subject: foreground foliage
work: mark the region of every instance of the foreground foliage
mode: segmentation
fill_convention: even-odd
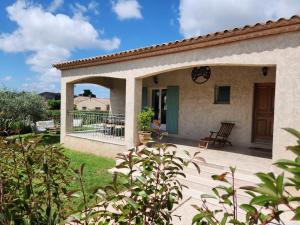
[[[225,185],[220,185],[214,188],[213,191],[214,195],[202,195],[202,204],[199,206],[193,206],[200,211],[193,219],[193,224],[202,225],[208,224],[213,225],[222,225],[229,224],[248,225],[261,224],[259,225],[274,224],[284,224],[282,217],[288,213],[293,215],[292,220],[300,220],[300,195],[299,191],[300,187],[300,133],[293,129],[285,129],[297,138],[297,145],[293,146],[288,146],[286,150],[293,152],[296,156],[294,160],[280,160],[275,163],[276,166],[289,174],[288,175],[287,179],[284,174],[276,175],[273,173],[257,173],[256,176],[262,181],[256,186],[242,187],[251,198],[250,203],[240,205],[241,210],[245,212],[246,215],[244,219],[238,218],[238,203],[239,199],[237,193],[238,190],[235,186],[235,168],[230,168],[230,172],[226,172],[220,175],[215,175],[211,178],[220,181]],[[218,209],[210,208],[208,203],[208,199],[216,199],[222,208]]]
[[[95,198],[97,203],[92,209],[87,207],[71,218],[71,221],[83,224],[135,224],[139,225],[154,224],[172,224],[172,217],[175,205],[182,199],[182,190],[184,186],[180,181],[178,177],[185,177],[183,170],[188,164],[193,163],[199,169],[197,165],[194,161],[194,157],[199,153],[195,154],[193,158],[187,159],[178,156],[175,145],[168,144],[159,144],[154,148],[147,147],[130,149],[127,153],[118,155],[118,164],[115,168],[119,170],[115,175],[113,185],[106,186],[104,189],[98,189],[95,193]],[[123,188],[118,186],[119,173],[127,175],[125,181],[122,182]],[[84,167],[78,173],[80,178]],[[85,196],[83,188],[82,190],[83,196]],[[83,203],[87,200],[83,197]]]
[[[9,224],[57,224],[63,220],[66,216],[64,207],[64,203],[67,202],[68,194],[67,187],[72,178],[69,166],[69,161],[61,151],[61,148],[54,145],[40,146],[40,140],[35,137],[27,136],[26,138],[4,139],[0,139],[0,150],[1,154],[0,159],[0,224],[8,225]]]

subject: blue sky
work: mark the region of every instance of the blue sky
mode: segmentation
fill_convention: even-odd
[[[0,0],[0,85],[6,87],[18,90],[32,90],[37,92],[48,91],[60,91],[59,79],[60,73],[51,67],[51,63],[72,59],[95,56],[174,40],[201,34],[218,31],[248,24],[252,24],[282,17],[289,17],[296,14],[300,14],[300,0],[267,0],[263,1],[257,0],[163,0]],[[76,94],[89,87],[100,97],[109,97],[109,91],[92,85],[81,85],[76,87]]]

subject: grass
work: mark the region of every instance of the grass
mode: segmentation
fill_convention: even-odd
[[[108,172],[108,168],[109,169],[115,166],[115,160],[108,158],[86,153],[84,153],[64,148],[63,147],[63,152],[70,160],[70,165],[72,169],[79,169],[83,163],[85,165],[83,174],[84,180],[84,187],[87,195],[91,195],[97,188],[103,187],[112,183],[113,175]],[[41,144],[48,145],[58,145],[60,142],[60,136],[56,134],[39,134],[42,138]],[[79,182],[76,180],[70,184],[70,190],[78,190],[80,187]],[[78,199],[71,203],[69,203],[76,207],[82,201]],[[25,134],[20,136],[24,137],[32,134]]]
[[[74,168],[79,168],[83,164],[85,165],[84,170],[85,187],[88,192],[91,193],[98,187],[102,187],[111,183],[112,181],[112,174],[108,173],[108,169],[112,168],[115,164],[114,160],[89,154],[81,153],[66,149],[65,149],[64,153],[71,161],[71,167]],[[73,188],[79,188],[79,186],[77,182],[76,184],[72,184]]]
[[[88,193],[92,193],[96,188],[110,184],[112,181],[112,175],[107,170],[115,166],[115,160],[109,158],[93,155],[94,154],[83,153],[68,149],[64,148],[63,151],[66,156],[70,159],[70,164],[71,168],[75,169],[79,169],[82,164],[85,165],[84,169],[84,173],[85,187]],[[47,145],[52,144],[59,144],[60,139],[59,135],[50,134],[42,135],[42,143]],[[79,184],[74,182],[70,187],[75,189],[79,188]]]

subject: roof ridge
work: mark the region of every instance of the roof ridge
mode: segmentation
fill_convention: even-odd
[[[144,52],[158,51],[164,48],[170,49],[171,48],[175,48],[179,45],[185,44],[185,46],[194,44],[198,42],[208,42],[214,40],[225,38],[235,35],[238,36],[242,34],[252,33],[258,31],[253,29],[269,30],[267,29],[278,28],[283,26],[287,26],[300,23],[300,16],[294,15],[288,19],[284,18],[280,18],[276,21],[270,20],[262,23],[258,23],[251,25],[247,25],[238,28],[226,29],[222,31],[218,32],[209,33],[205,35],[194,36],[189,38],[181,39],[169,42],[162,43],[133,49],[129,49],[127,50],[109,54],[101,55],[79,59],[66,61],[52,65],[59,69],[64,69],[64,67],[72,67],[73,64],[78,64],[82,65],[90,62],[94,62],[98,60],[110,60],[114,58],[135,55],[133,54]]]

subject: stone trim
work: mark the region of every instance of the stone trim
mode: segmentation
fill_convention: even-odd
[[[300,31],[300,16],[294,16],[289,19],[282,18],[276,21],[268,21],[264,24],[258,23],[252,26],[247,25],[241,28],[235,28],[231,30],[226,30],[222,32],[218,32],[211,34],[181,40],[137,49],[107,55],[99,56],[54,64],[53,66],[58,69],[63,70],[101,65],[133,60],[144,58],[170,54],[202,48],[204,48],[228,44],[232,43],[257,38],[259,38],[286,33]]]

